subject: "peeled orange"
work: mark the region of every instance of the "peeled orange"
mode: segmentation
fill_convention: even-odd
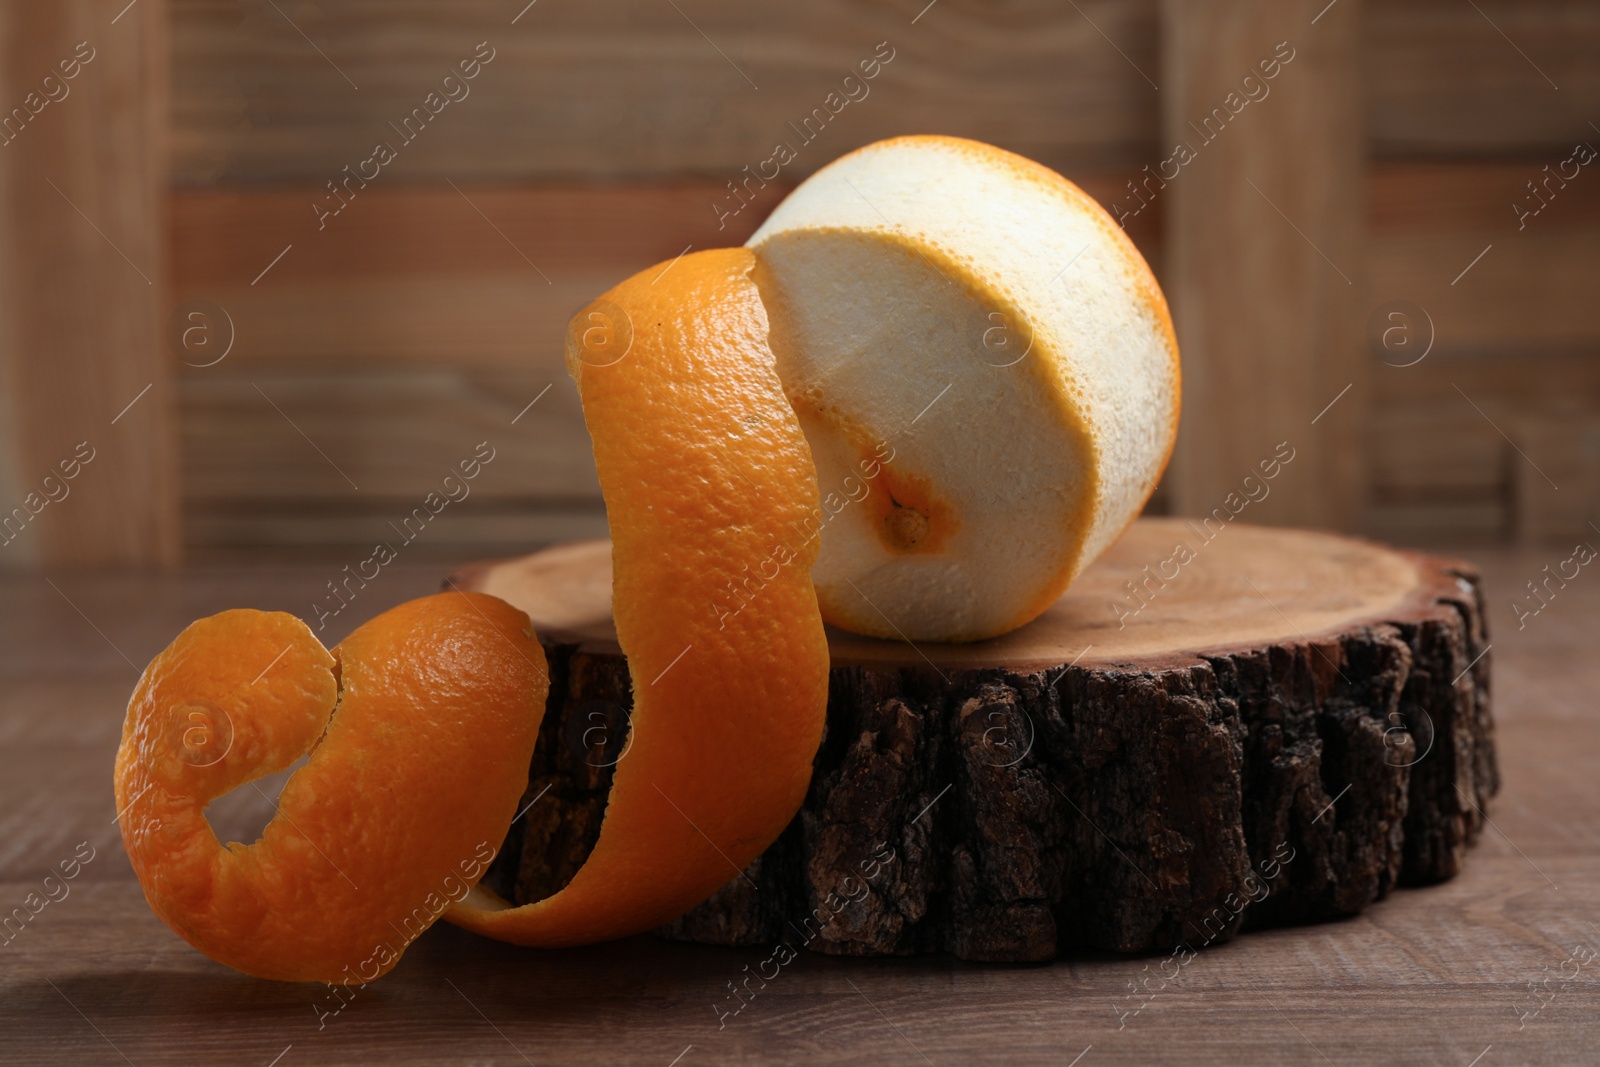
[[[1072,183],[1038,164],[985,144],[951,137],[913,136],[871,144],[819,170],[785,199],[751,238],[780,375],[813,451],[822,495],[820,554],[813,575],[826,621],[856,633],[913,640],[970,641],[1001,634],[1036,617],[1127,527],[1152,493],[1174,444],[1179,406],[1179,356],[1165,300],[1144,260],[1109,214]]]

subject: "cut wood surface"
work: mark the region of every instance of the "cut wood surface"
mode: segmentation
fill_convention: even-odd
[[[712,944],[755,945],[795,936],[793,915],[817,916],[798,936],[819,952],[894,954],[944,950],[975,960],[1045,960],[1072,946],[1144,951],[1229,939],[1243,926],[1303,922],[1356,913],[1400,884],[1433,882],[1456,875],[1497,785],[1483,605],[1472,567],[1324,533],[1145,518],[1034,623],[994,640],[968,645],[910,645],[833,632],[829,723],[805,806],[779,841],[714,898],[662,932]],[[611,575],[607,542],[587,542],[461,571],[450,582],[501,596],[528,612],[552,656],[552,694],[521,817],[489,878],[513,901],[537,900],[566,884],[595,840],[614,768],[626,761],[630,680],[609,617]],[[861,875],[892,854],[879,881]]]
[[[255,981],[205,959],[152,915],[119,844],[109,780],[127,698],[140,668],[195,617],[243,605],[310,616],[335,563],[209,567],[164,577],[138,573],[0,574],[0,910],[9,915],[86,840],[97,857],[0,950],[0,1064],[52,1065],[237,1063],[286,1067],[326,1064],[625,1064],[822,1063],[861,1067],[931,1064],[1051,1067],[1167,1063],[1212,1067],[1265,1063],[1442,1064],[1588,1063],[1600,1033],[1600,990],[1587,959],[1600,939],[1589,924],[1599,908],[1600,724],[1592,706],[1600,681],[1600,583],[1580,577],[1521,630],[1508,605],[1553,557],[1545,551],[1495,549],[1478,554],[1492,611],[1496,745],[1505,780],[1487,828],[1456,878],[1427,888],[1404,889],[1342,921],[1257,931],[1189,958],[1071,951],[1049,965],[999,966],[929,956],[850,958],[804,952],[775,973],[772,946],[728,949],[646,937],[562,953],[519,950],[440,924],[415,943],[395,971],[322,1022],[313,1007],[330,1005],[326,988]],[[401,558],[318,636],[331,643],[388,606],[438,589],[440,566]],[[221,840],[253,841],[271,814],[281,775],[242,788],[215,803],[207,814]],[[923,819],[932,820],[957,793],[953,788]],[[802,906],[784,920],[804,924],[812,911]],[[1347,796],[1315,826],[1339,817]]]

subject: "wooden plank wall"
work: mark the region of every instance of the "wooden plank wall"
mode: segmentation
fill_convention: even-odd
[[[175,407],[158,332],[166,280],[163,222],[168,188],[165,131],[168,24],[164,0],[151,0],[121,16],[101,3],[71,2],[0,5],[0,319],[0,566],[158,564],[177,560],[180,542],[174,435]]]
[[[1570,146],[1530,160],[1472,163],[1418,163],[1374,167],[1368,305],[1376,311],[1399,299],[1424,310],[1426,318],[1400,320],[1419,342],[1432,334],[1435,345],[1424,361],[1408,367],[1416,351],[1390,350],[1374,360],[1369,463],[1372,522],[1378,534],[1413,541],[1453,536],[1468,540],[1576,538],[1593,518],[1597,480],[1573,445],[1600,417],[1600,330],[1592,311],[1600,305],[1600,277],[1594,266],[1600,243],[1600,179],[1600,174],[1582,173],[1520,230],[1510,205],[1530,196],[1525,183],[1539,178],[1546,160],[1555,163],[1570,154]]]
[[[1374,352],[1368,420],[1368,530],[1407,542],[1570,539],[1586,528],[1581,513],[1600,482],[1568,445],[1600,416],[1600,327],[1590,310],[1600,305],[1600,275],[1593,268],[1600,241],[1600,168],[1585,166],[1571,182],[1552,181],[1546,208],[1524,219],[1513,206],[1538,207],[1530,188],[1571,156],[1579,141],[1600,147],[1600,6],[1576,0],[1458,4],[1444,0],[1369,3],[1365,30],[1370,168],[1366,300]],[[1398,300],[1426,313],[1411,329],[1413,338],[1435,338],[1424,361],[1407,367],[1417,350],[1383,349],[1382,329],[1409,322],[1386,317]]]
[[[566,320],[579,306],[624,277],[685,250],[742,242],[792,183],[843,152],[896,132],[934,130],[989,139],[1078,174],[1107,197],[1156,144],[1156,96],[1141,72],[1157,68],[1155,4],[1088,0],[1068,19],[1051,0],[1016,0],[999,8],[949,0],[926,12],[840,0],[784,5],[642,0],[597,5],[458,3],[239,4],[231,0],[177,2],[172,299],[224,308],[235,346],[221,364],[180,367],[186,520],[193,553],[356,546],[411,509],[441,473],[482,439],[499,449],[469,498],[415,550],[511,552],[543,540],[604,532],[603,517],[576,398],[559,361]],[[368,156],[377,138],[401,143],[393,128],[464,56],[493,54],[455,100],[369,184],[343,187],[349,206],[320,220],[312,204],[336,205],[323,184]],[[786,141],[799,157],[754,203],[736,212],[726,185]],[[855,96],[837,115],[815,113],[835,90]],[[876,77],[843,83],[863,60],[876,60]],[[1146,242],[1160,229],[1154,214],[1133,229]]]
[[[1108,204],[1137,205],[1125,183],[1165,156],[1161,90],[1175,37],[1154,0],[1041,0],[775,4],[618,2],[600,5],[352,0],[269,4],[173,0],[174,77],[169,326],[179,399],[186,535],[191,554],[360,548],[413,506],[455,462],[489,440],[497,457],[418,551],[495,553],[604,529],[579,411],[558,360],[565,319],[588,298],[632,272],[684,250],[740,242],[792,182],[848,149],[894,132],[935,131],[984,138],[1058,167]],[[1521,225],[1510,205],[1585,138],[1600,147],[1599,10],[1591,3],[1394,0],[1362,5],[1356,25],[1367,157],[1355,218],[1324,221],[1351,230],[1357,326],[1403,299],[1433,323],[1434,347],[1414,367],[1375,330],[1356,358],[1365,383],[1346,414],[1353,504],[1315,519],[1409,542],[1563,532],[1591,475],[1580,458],[1600,412],[1600,275],[1592,267],[1600,229],[1600,176],[1586,166]],[[491,57],[412,142],[392,128],[473,53]],[[768,156],[780,138],[799,146],[797,161],[736,216],[725,184]],[[794,128],[874,52],[894,58],[807,143]],[[1129,228],[1163,278],[1171,207],[1158,198]],[[401,146],[376,179],[327,190],[385,139]],[[1323,2],[1283,5],[1305,34],[1347,14]],[[1189,506],[1205,494],[1168,486],[1165,496]]]
[[[1345,0],[1311,25],[1304,10],[1272,0],[1167,0],[1163,25],[1164,72],[1163,143],[1174,147],[1155,171],[1170,187],[1151,190],[1169,203],[1164,277],[1183,359],[1184,409],[1169,485],[1175,512],[1201,516],[1223,508],[1276,452],[1293,457],[1292,473],[1274,481],[1267,497],[1251,506],[1250,520],[1336,528],[1357,522],[1364,492],[1359,430],[1366,390],[1356,278],[1363,251],[1364,146],[1359,75],[1361,0]]]

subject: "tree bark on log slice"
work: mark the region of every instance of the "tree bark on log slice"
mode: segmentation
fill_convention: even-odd
[[[1485,823],[1484,806],[1499,787],[1489,703],[1489,658],[1480,580],[1471,566],[1323,533],[1143,518],[1043,616],[1012,634],[972,645],[909,645],[829,631],[833,659],[825,734],[805,805],[776,843],[706,903],[658,932],[670,938],[733,946],[790,946],[859,955],[948,951],[968,960],[1038,961],[1075,947],[1136,951],[1205,947],[1251,927],[1310,922],[1355,913],[1399,886],[1451,878]],[[496,594],[528,612],[550,656],[552,688],[524,804],[485,883],[516,904],[539,899],[566,885],[595,843],[615,765],[625,758],[631,685],[611,624],[609,544],[586,542],[458,572],[451,584]]]

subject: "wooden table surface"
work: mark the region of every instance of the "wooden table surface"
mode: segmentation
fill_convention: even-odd
[[[1452,883],[1400,891],[1354,920],[1258,933],[1203,951],[1177,974],[1167,958],[1074,954],[1044,967],[966,964],[946,957],[860,961],[802,954],[740,1012],[718,1025],[731,983],[768,953],[671,944],[647,937],[590,949],[540,953],[482,940],[441,923],[413,945],[397,969],[331,1016],[325,987],[258,982],[210,962],[173,935],[148,909],[120,846],[110,772],[126,700],[140,668],[191,619],[228,607],[250,606],[306,613],[338,565],[195,569],[171,576],[70,574],[0,576],[0,914],[16,909],[64,859],[94,855],[61,893],[0,947],[0,1064],[479,1064],[622,1064],[655,1067],[766,1063],[935,1064],[1283,1063],[1479,1065],[1600,1062],[1600,715],[1592,705],[1600,686],[1600,574],[1584,571],[1520,631],[1510,601],[1524,583],[1571,553],[1552,550],[1471,553],[1488,575],[1496,719],[1505,787],[1488,812],[1493,824]],[[434,589],[443,567],[393,564],[327,632],[331,641],[377,610]],[[245,788],[212,809],[219,834],[249,834],[271,811],[264,794]]]

